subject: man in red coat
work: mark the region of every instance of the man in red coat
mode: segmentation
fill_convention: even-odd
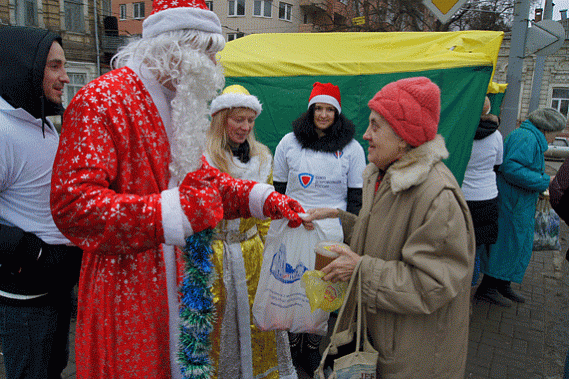
[[[297,213],[303,211],[298,203],[273,191],[271,185],[235,180],[213,168],[202,159],[209,102],[224,85],[224,77],[213,56],[225,46],[217,15],[207,9],[203,0],[164,1],[156,0],[152,14],[144,21],[142,38],[127,45],[114,59],[116,69],[89,83],[73,99],[64,116],[60,146],[55,160],[52,184],[51,202],[54,221],[63,234],[84,251],[80,281],[76,344],[77,378],[149,378],[154,379],[183,377],[178,363],[180,304],[178,289],[182,268],[178,246],[184,246],[188,237],[216,225],[222,218],[253,217],[289,218],[291,227],[302,223]]]

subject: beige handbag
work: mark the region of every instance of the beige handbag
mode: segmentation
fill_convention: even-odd
[[[347,379],[356,378],[377,379],[376,371],[378,354],[369,341],[367,334],[366,312],[362,308],[360,261],[355,268],[349,283],[345,300],[341,307],[332,333],[330,342],[323,354],[321,362],[314,374],[314,379]],[[356,342],[354,351],[335,359],[331,370],[324,365],[328,354],[334,355],[338,354],[338,348],[351,343],[356,335]],[[354,314],[357,309],[357,316],[354,321]]]

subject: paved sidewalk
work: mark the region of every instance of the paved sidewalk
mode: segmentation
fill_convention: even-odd
[[[482,302],[473,301],[470,331],[469,351],[466,378],[526,379],[561,379],[565,357],[569,344],[569,267],[564,255],[569,245],[567,224],[561,223],[561,252],[550,251],[534,252],[522,284],[512,284],[512,288],[524,296],[527,301],[523,304],[515,304],[509,309]]]

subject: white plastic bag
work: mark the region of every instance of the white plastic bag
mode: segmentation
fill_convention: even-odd
[[[341,228],[338,221],[336,226],[330,227],[331,223],[322,224],[314,221],[315,229],[310,231],[301,226],[297,228],[289,228],[287,219],[272,221],[266,237],[264,255],[260,278],[253,306],[253,315],[255,324],[262,330],[287,330],[294,333],[300,333],[304,332],[322,335],[326,335],[329,313],[319,309],[312,313],[305,289],[301,285],[301,279],[304,273],[314,269],[315,254],[314,247],[319,241],[343,238]]]

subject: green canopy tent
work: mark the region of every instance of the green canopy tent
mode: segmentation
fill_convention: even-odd
[[[256,34],[230,41],[217,57],[224,68],[226,85],[241,84],[258,97],[263,105],[263,111],[256,121],[256,137],[273,151],[282,137],[291,130],[291,122],[307,109],[309,95],[314,82],[330,82],[339,86],[342,98],[342,112],[355,123],[357,138],[367,150],[367,143],[361,138],[367,127],[369,114],[368,100],[387,83],[410,76],[427,76],[441,88],[441,119],[438,132],[445,137],[450,156],[445,162],[461,184],[470,154],[474,132],[477,127],[484,99],[490,84],[503,36],[503,32],[483,31],[463,31],[458,32],[338,33],[288,33]]]

